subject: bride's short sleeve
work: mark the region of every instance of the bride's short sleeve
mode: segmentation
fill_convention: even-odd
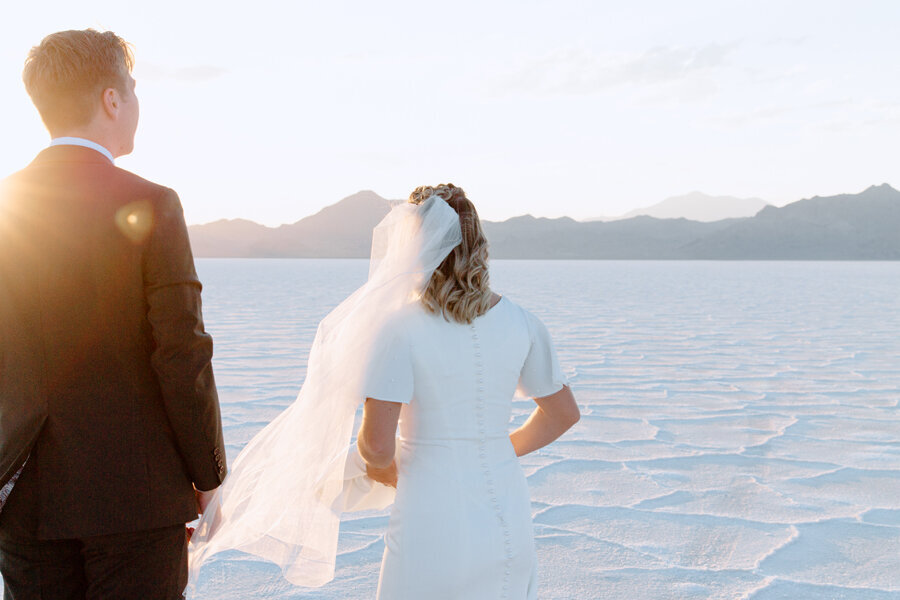
[[[530,348],[521,370],[518,384],[517,393],[525,397],[538,398],[551,395],[561,390],[567,381],[563,373],[553,344],[546,326],[536,317],[527,311],[523,311],[526,318],[530,341]]]
[[[413,393],[413,370],[410,343],[404,327],[400,323],[394,322],[377,336],[367,367],[364,388],[365,397],[406,404],[411,401]]]

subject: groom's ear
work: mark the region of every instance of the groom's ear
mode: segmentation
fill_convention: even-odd
[[[122,102],[122,97],[118,90],[114,88],[105,88],[101,94],[101,103],[104,114],[112,120],[116,120],[118,117]]]

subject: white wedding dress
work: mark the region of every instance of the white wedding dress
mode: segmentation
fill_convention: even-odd
[[[504,298],[470,325],[455,323],[428,312],[417,302],[397,315],[383,333],[381,358],[372,363],[366,379],[366,396],[402,403],[397,456],[399,480],[388,527],[378,592],[379,600],[468,600],[533,599],[537,597],[535,556],[529,494],[526,480],[509,438],[511,402],[517,387],[527,397],[543,397],[559,391],[565,382],[546,328],[535,316]]]
[[[374,230],[368,281],[331,311],[320,323],[310,351],[306,377],[295,402],[252,438],[230,466],[230,473],[211,499],[190,540],[189,594],[193,594],[204,564],[213,556],[228,549],[249,553],[279,565],[286,580],[301,586],[322,586],[334,578],[341,515],[345,512],[386,508],[395,498],[395,490],[371,481],[351,440],[355,415],[366,397],[404,403],[399,428],[399,483],[388,529],[379,590],[380,600],[487,600],[536,598],[534,548],[527,484],[508,437],[511,403],[517,385],[526,396],[541,397],[557,392],[565,383],[546,330],[539,320],[505,298],[470,325],[455,324],[427,312],[418,299],[437,267],[462,240],[459,216],[443,199],[433,196],[418,205],[399,203]]]

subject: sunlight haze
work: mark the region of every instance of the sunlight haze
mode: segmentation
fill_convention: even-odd
[[[895,141],[900,137],[900,43],[900,2],[800,1],[472,2],[445,4],[414,2],[160,2],[149,3],[83,2],[16,3],[5,8],[7,29],[0,41],[0,127],[4,140],[0,154],[0,177],[22,168],[49,140],[20,80],[27,50],[52,31],[90,27],[113,30],[134,45],[141,116],[134,153],[116,164],[179,191],[189,224],[241,217],[269,225],[294,222],[362,189],[370,189],[387,198],[403,198],[418,184],[451,181],[465,188],[485,219],[500,220],[517,215],[591,217],[620,214],[695,190],[780,204],[815,195],[854,193],[884,181],[900,187]]]

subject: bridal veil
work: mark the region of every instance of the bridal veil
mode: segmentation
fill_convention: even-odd
[[[318,328],[309,356],[307,375],[296,400],[248,443],[232,464],[230,473],[217,491],[192,536],[190,554],[190,583],[194,586],[201,566],[214,554],[226,550],[240,550],[277,563],[288,581],[301,586],[319,586],[333,579],[340,517],[342,510],[387,506],[394,491],[362,477],[364,466],[350,445],[357,408],[364,402],[366,371],[387,358],[382,347],[385,327],[391,327],[392,317],[420,296],[435,269],[461,240],[458,214],[440,198],[433,195],[421,205],[398,203],[374,230],[368,281],[325,317]]]

